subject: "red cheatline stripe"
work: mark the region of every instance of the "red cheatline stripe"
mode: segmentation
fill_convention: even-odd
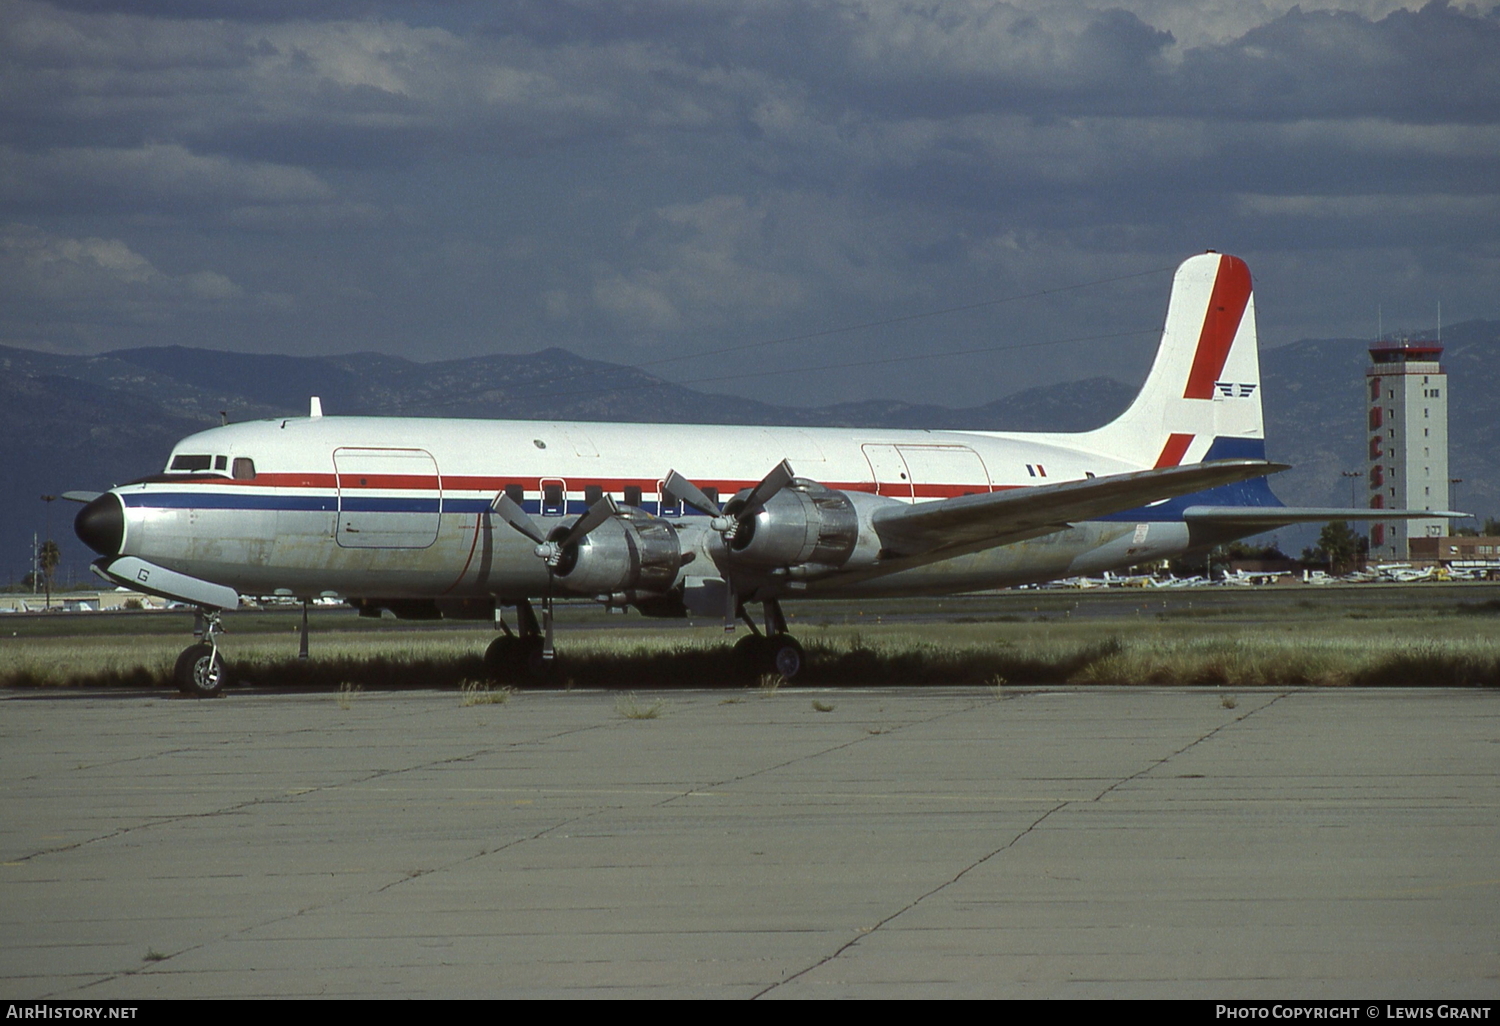
[[[492,495],[508,484],[520,484],[531,495],[538,494],[540,481],[564,482],[569,494],[581,494],[587,486],[596,486],[618,498],[628,486],[640,486],[644,495],[655,497],[659,487],[658,480],[592,477],[553,478],[443,475],[440,482],[437,477],[414,475],[345,475],[341,478],[328,473],[261,473],[251,480],[211,477],[171,482],[171,487],[310,488],[351,491],[380,489],[451,494],[477,492]],[[1003,490],[1022,486],[1012,485],[917,483],[914,490],[916,498],[945,498]],[[825,482],[826,486],[836,490],[869,492],[906,498],[913,496],[913,486],[904,482]],[[700,487],[716,487],[723,502],[740,490],[755,486],[756,481],[700,480]]]
[[[1228,255],[1222,257],[1206,313],[1184,395],[1188,399],[1212,399],[1214,386],[1221,374],[1250,297],[1252,286],[1250,272],[1244,261]]]
[[[1195,436],[1191,434],[1171,433],[1168,438],[1155,465],[1156,469],[1178,466]]]

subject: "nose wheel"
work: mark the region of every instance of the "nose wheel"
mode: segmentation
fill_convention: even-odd
[[[219,610],[200,610],[200,623],[204,625],[197,632],[207,639],[190,646],[181,653],[175,663],[173,674],[174,683],[183,694],[199,698],[219,697],[226,682],[226,667],[217,645],[217,635],[222,632]]]

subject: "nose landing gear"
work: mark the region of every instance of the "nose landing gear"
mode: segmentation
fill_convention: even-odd
[[[222,631],[221,610],[200,608],[194,630],[195,635],[207,639],[186,648],[179,656],[174,666],[173,679],[182,694],[200,698],[211,698],[220,695],[226,681],[226,667],[217,645],[217,637]]]

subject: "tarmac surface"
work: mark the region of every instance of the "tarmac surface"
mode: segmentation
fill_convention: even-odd
[[[0,992],[8,999],[315,996],[400,997],[1098,997],[1495,999],[1500,993],[1500,694],[1493,691],[1118,689],[879,689],[824,691],[784,688],[774,693],[718,690],[627,696],[595,691],[519,693],[503,704],[463,705],[455,692],[245,693],[199,702],[156,692],[0,692]]]

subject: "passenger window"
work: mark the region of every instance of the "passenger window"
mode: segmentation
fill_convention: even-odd
[[[547,516],[560,516],[565,514],[566,510],[564,489],[561,484],[546,484],[543,489],[542,515]]]
[[[507,497],[511,499],[517,506],[523,506],[524,502],[524,489],[522,485],[514,483],[504,485],[504,491]]]
[[[626,486],[623,490],[624,503],[629,506],[640,507],[642,503],[642,488],[639,486]]]
[[[586,503],[591,506],[602,498],[603,494],[603,490],[601,486],[593,485],[585,486],[584,495]]]
[[[663,483],[660,487],[660,501],[658,514],[663,517],[679,517],[683,515],[683,506],[681,498],[677,496]]]
[[[237,480],[252,480],[257,476],[253,459],[240,457],[234,459],[232,467],[232,477]]]
[[[188,472],[205,471],[211,469],[213,458],[209,455],[193,455],[183,454],[173,458],[169,471]]]

